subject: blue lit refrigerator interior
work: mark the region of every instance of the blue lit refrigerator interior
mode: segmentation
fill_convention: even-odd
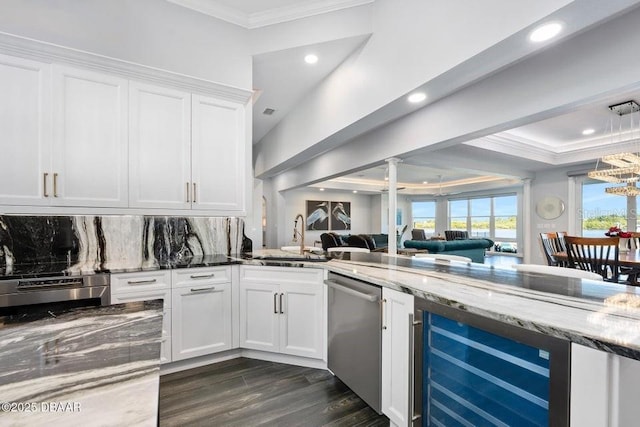
[[[415,395],[414,425],[433,426],[533,426],[568,425],[569,417],[568,401],[569,379],[569,343],[517,327],[448,308],[443,313],[435,314],[433,305],[429,310],[417,309],[415,318],[421,320],[420,331],[416,332],[415,387],[419,390]]]

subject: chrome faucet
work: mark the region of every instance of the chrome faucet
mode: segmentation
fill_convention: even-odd
[[[305,227],[304,218],[302,214],[298,214],[295,219],[294,225],[293,238],[293,242],[297,242],[298,235],[301,237],[300,242],[300,255],[304,255],[304,249]],[[301,221],[301,232],[298,232],[297,228],[299,218]]]

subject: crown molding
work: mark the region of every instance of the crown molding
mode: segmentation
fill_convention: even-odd
[[[295,5],[278,8],[255,13],[249,14],[248,19],[249,29],[253,29],[275,24],[286,22],[340,10],[364,5],[373,3],[376,0],[314,0]]]
[[[533,145],[517,140],[498,135],[489,135],[476,140],[464,143],[466,145],[477,147],[515,156],[522,157],[523,151],[526,151],[527,158],[531,160],[538,161],[551,164],[555,164],[557,154],[542,145]]]
[[[247,103],[252,95],[252,91],[222,84],[181,74],[97,54],[14,35],[0,32],[0,53],[48,63],[63,64],[119,76],[125,78],[145,82],[158,84],[234,102]]]
[[[223,5],[215,1],[209,0],[165,0],[169,2],[207,15],[242,27],[249,28],[249,15],[237,9]]]
[[[311,0],[288,6],[270,9],[264,11],[253,13],[246,13],[234,8],[219,3],[214,0],[165,0],[171,3],[182,6],[224,21],[249,29],[254,29],[266,26],[295,20],[326,13],[373,3],[376,0]]]

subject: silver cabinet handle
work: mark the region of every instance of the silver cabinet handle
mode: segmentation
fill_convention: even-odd
[[[211,291],[215,290],[215,287],[209,287],[205,288],[191,288],[190,291],[193,292],[198,292]]]
[[[409,326],[408,330],[409,336],[409,345],[408,366],[409,370],[408,387],[408,410],[407,417],[409,426],[413,426],[415,421],[422,417],[420,414],[415,414],[415,329],[417,325],[421,325],[423,321],[414,321],[414,313],[409,313]]]
[[[385,305],[387,301],[386,299],[381,299],[380,302],[381,312],[382,326],[382,330],[386,330],[387,329],[386,322],[385,309]]]
[[[129,280],[127,283],[132,285],[143,284],[155,283],[158,280],[156,279],[147,279],[143,280]]]
[[[215,274],[213,273],[210,274],[192,275],[191,274],[190,278],[195,279],[200,279],[211,278],[215,277]]]
[[[277,295],[279,294],[275,293],[274,294],[274,301],[273,299],[274,307],[274,314],[278,314],[277,307]]]
[[[53,176],[53,195],[54,197],[58,197],[57,190],[57,181],[58,173],[54,173]]]
[[[46,173],[43,173],[43,195],[45,198],[49,196],[47,192],[47,183],[48,173],[44,172]]]
[[[188,181],[186,184],[186,202],[189,203],[190,201],[190,186]]]
[[[196,195],[197,193],[196,188],[196,184],[194,181],[193,186],[193,203],[196,203]]]
[[[283,298],[284,294],[282,293],[280,293],[279,304],[280,302],[280,310],[279,312],[280,314],[284,314],[283,307]]]

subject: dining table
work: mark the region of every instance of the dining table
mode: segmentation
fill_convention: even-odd
[[[624,281],[620,281],[620,283],[632,285],[636,286],[640,286],[638,282],[640,278],[640,249],[635,249],[622,252],[619,252],[617,265],[620,269],[619,275],[627,276]],[[559,251],[552,255],[555,260],[562,264],[568,263],[568,257],[567,253],[563,251]],[[615,262],[615,259],[610,258],[610,263],[612,266]]]
[[[630,250],[626,252],[619,252],[618,263],[619,266],[640,268],[640,248],[635,250]],[[566,252],[560,251],[552,255],[556,261],[564,262],[568,262],[568,256]],[[613,263],[615,259],[611,259],[611,263]]]

